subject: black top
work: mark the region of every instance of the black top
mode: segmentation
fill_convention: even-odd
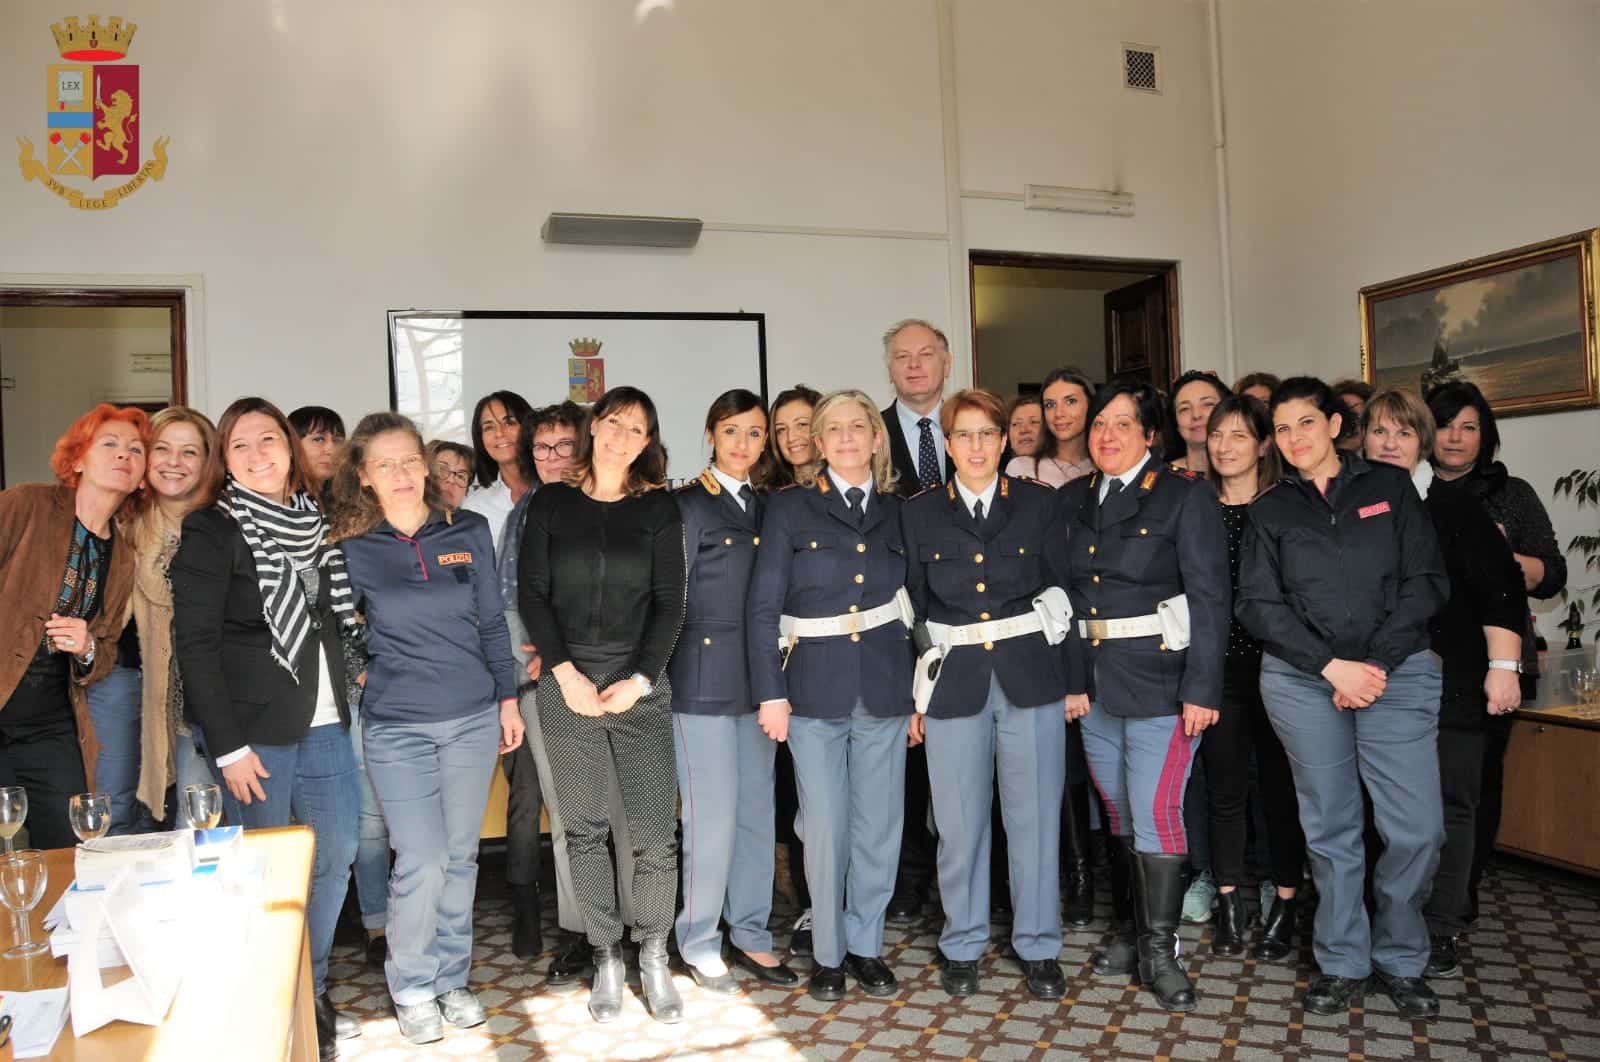
[[[1486,699],[1483,689],[1488,657],[1484,626],[1494,626],[1521,633],[1528,619],[1527,600],[1521,571],[1506,540],[1484,509],[1462,491],[1453,490],[1436,478],[1425,503],[1437,532],[1450,580],[1450,597],[1430,625],[1432,649],[1441,657],[1443,684],[1439,725],[1459,729],[1482,729],[1486,720]]]
[[[680,644],[671,659],[672,711],[687,714],[724,715],[753,711],[745,637],[745,606],[760,536],[764,498],[752,494],[745,509],[709,470],[674,495],[682,517],[687,554],[687,591],[685,616]]]
[[[1494,462],[1487,470],[1475,469],[1455,481],[1445,481],[1436,477],[1434,483],[1446,490],[1460,490],[1478,499],[1494,521],[1505,529],[1505,536],[1513,553],[1537,558],[1545,564],[1545,574],[1540,583],[1528,591],[1528,597],[1540,600],[1552,598],[1561,592],[1567,585],[1567,563],[1546,510],[1533,487],[1523,479],[1509,475],[1503,463]]]
[[[613,502],[596,501],[577,488],[563,483],[540,488],[530,503],[520,551],[518,587],[520,614],[547,671],[568,661],[591,671],[644,674],[651,682],[660,682],[679,635],[685,611],[685,552],[682,523],[674,497],[666,490],[652,490]]]
[[[1392,671],[1413,654],[1430,648],[1428,624],[1448,596],[1449,584],[1434,529],[1408,473],[1393,466],[1367,462],[1357,455],[1342,453],[1340,472],[1329,482],[1326,496],[1295,471],[1255,500],[1243,541],[1236,615],[1268,652],[1305,673],[1317,676],[1332,659],[1370,661]]]
[[[1224,503],[1220,507],[1227,535],[1229,565],[1232,591],[1237,595],[1238,589],[1243,536],[1249,521],[1250,503],[1234,505]],[[1230,616],[1226,664],[1231,667],[1259,665],[1262,650],[1261,645],[1238,620],[1237,616]]]

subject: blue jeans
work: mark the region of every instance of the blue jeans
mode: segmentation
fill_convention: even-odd
[[[95,767],[95,788],[109,796],[111,805],[111,836],[149,832],[155,829],[154,815],[136,797],[141,761],[142,670],[116,665],[107,676],[87,689],[88,708],[99,746]]]
[[[351,736],[360,776],[361,794],[357,851],[354,866],[354,876],[363,927],[369,931],[384,929],[387,919],[390,866],[390,847],[388,831],[381,806],[365,764],[363,734],[360,719],[358,715],[353,721]]]
[[[472,948],[472,912],[477,876],[478,840],[500,741],[498,707],[493,705],[456,719],[409,723],[367,719],[363,737],[367,769],[384,811],[395,856],[389,899],[387,979],[393,1003],[404,1006],[426,1002],[453,989],[468,986]]]
[[[232,796],[213,757],[206,753],[216,780],[223,788],[224,821],[250,829],[287,826],[293,820],[314,829],[316,840],[307,916],[315,995],[324,992],[328,960],[355,858],[360,800],[358,770],[347,730],[338,723],[311,728],[295,746],[251,746],[270,776],[258,780],[267,797],[243,805]],[[203,732],[194,727],[197,746],[205,749]]]

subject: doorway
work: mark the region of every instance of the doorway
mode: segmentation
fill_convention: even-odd
[[[53,481],[49,460],[56,440],[73,420],[100,402],[137,406],[149,412],[186,401],[185,291],[141,289],[77,291],[69,290],[0,289],[0,488],[21,483]]]
[[[1181,371],[1177,303],[1177,263],[1168,261],[1111,259],[978,251],[970,252],[973,381],[1003,397],[1037,392],[1044,377],[1055,368],[1070,366],[1097,383],[1111,381],[1147,382],[1164,391]]]

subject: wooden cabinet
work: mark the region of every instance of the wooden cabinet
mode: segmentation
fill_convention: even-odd
[[[1509,852],[1586,873],[1600,875],[1600,724],[1580,717],[1572,708],[1520,712],[1513,726],[1505,763],[1504,808],[1496,846]]]

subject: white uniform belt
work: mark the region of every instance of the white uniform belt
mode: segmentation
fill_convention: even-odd
[[[1120,639],[1159,636],[1163,634],[1160,616],[1155,614],[1143,616],[1104,620],[1079,620],[1080,636],[1096,640],[1109,639]]]
[[[926,624],[929,634],[934,641],[950,647],[984,644],[1040,632],[1044,627],[1037,612],[1030,611],[1026,614],[999,620],[993,620],[964,625],[949,625],[930,621]]]
[[[865,610],[826,617],[796,617],[782,614],[779,623],[779,649],[787,647],[793,640],[859,634],[895,622],[904,622],[904,612],[898,599],[893,598],[884,604]]]

